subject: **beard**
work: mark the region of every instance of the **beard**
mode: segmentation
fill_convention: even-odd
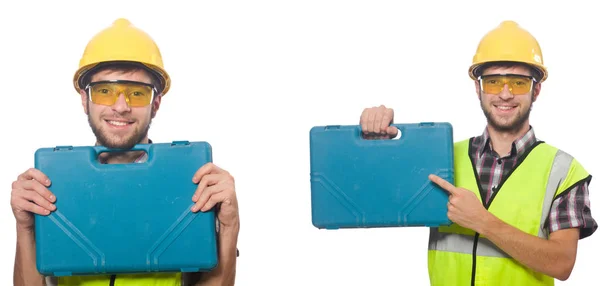
[[[532,93],[530,104],[523,113],[517,113],[515,118],[511,121],[505,123],[501,121],[494,117],[491,110],[494,107],[486,108],[483,103],[480,96],[480,104],[489,126],[500,132],[506,132],[513,133],[518,132],[529,118],[533,103],[533,95]]]
[[[133,148],[137,144],[141,142],[147,135],[152,121],[152,116],[147,125],[142,128],[141,130],[138,128],[135,129],[133,134],[123,138],[113,137],[106,133],[104,129],[97,125],[91,118],[90,114],[88,112],[88,122],[96,138],[99,145],[112,149],[119,149],[128,150]]]

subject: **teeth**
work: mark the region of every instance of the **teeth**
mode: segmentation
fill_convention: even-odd
[[[109,124],[119,126],[124,126],[128,124],[124,122],[114,121],[108,121]]]
[[[513,108],[514,107],[504,106],[498,106],[496,107],[502,110],[508,110]]]

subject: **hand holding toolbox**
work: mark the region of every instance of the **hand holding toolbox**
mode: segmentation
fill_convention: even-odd
[[[48,189],[56,195],[56,210],[47,216],[35,215],[36,263],[40,274],[56,276],[156,272],[193,272],[210,270],[217,266],[216,219],[214,211],[195,213],[191,211],[192,197],[198,186],[192,182],[192,176],[201,166],[212,161],[211,146],[205,142],[174,141],[169,143],[138,144],[131,150],[144,150],[148,156],[147,162],[126,164],[102,164],[96,160],[100,153],[118,151],[100,147],[74,147],[70,146],[38,149],[35,154],[35,167],[47,175],[53,183]]]
[[[400,139],[362,139],[361,126],[315,126],[310,132],[311,199],[312,222],[315,227],[328,229],[349,228],[423,226],[433,227],[452,224],[447,215],[448,193],[429,179],[429,174],[434,174],[454,184],[453,138],[452,127],[449,123],[414,123],[412,124],[392,124],[399,129],[401,135]]]

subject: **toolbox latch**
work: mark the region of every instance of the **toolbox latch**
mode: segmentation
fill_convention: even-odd
[[[177,146],[190,145],[190,142],[188,141],[183,140],[185,141],[173,141],[171,145],[172,146]]]
[[[54,149],[54,151],[69,151],[73,149],[73,146],[56,146]]]

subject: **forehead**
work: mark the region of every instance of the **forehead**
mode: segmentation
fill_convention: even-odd
[[[148,72],[144,71],[143,69],[139,69],[127,71],[118,70],[110,69],[103,69],[105,70],[100,70],[94,73],[94,74],[91,78],[91,82],[107,80],[127,80],[147,83],[151,85],[151,77]]]
[[[531,70],[527,67],[519,65],[509,67],[505,66],[491,66],[482,71],[482,75],[499,74],[515,74],[531,76]]]

